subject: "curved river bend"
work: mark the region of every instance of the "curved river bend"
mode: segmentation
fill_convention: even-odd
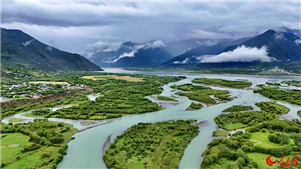
[[[199,135],[193,139],[186,149],[178,167],[181,169],[199,168],[202,161],[203,160],[202,155],[206,148],[208,143],[214,139],[212,136],[212,132],[218,128],[214,121],[215,117],[222,113],[222,110],[233,105],[252,105],[256,110],[260,110],[255,104],[256,102],[265,101],[272,101],[271,99],[264,97],[259,94],[255,94],[252,90],[247,90],[233,89],[218,87],[213,87],[211,88],[231,91],[230,95],[237,98],[229,102],[216,105],[193,111],[185,111],[192,101],[185,97],[175,98],[179,101],[179,105],[174,105],[163,102],[166,109],[156,112],[141,114],[129,115],[112,120],[98,121],[95,125],[104,124],[78,133],[73,136],[76,138],[68,143],[67,155],[64,157],[63,161],[58,164],[58,169],[77,168],[107,168],[102,158],[103,149],[108,137],[111,136],[111,142],[113,142],[117,135],[121,134],[129,127],[140,122],[154,122],[170,120],[185,119],[196,119],[200,121],[206,120],[206,123],[199,127]],[[174,95],[178,90],[171,89],[170,86],[174,84],[179,85],[189,83],[195,78],[202,77],[228,79],[230,80],[245,79],[253,83],[253,88],[255,88],[257,84],[263,84],[266,82],[280,82],[284,80],[299,80],[299,77],[264,77],[240,75],[212,75],[196,74],[173,72],[137,72],[127,71],[120,69],[105,69],[106,72],[121,73],[146,74],[157,75],[185,76],[188,78],[181,81],[167,84],[163,86],[164,89],[161,95],[169,96]],[[287,114],[282,116],[281,119],[300,119],[296,111],[301,109],[301,106],[294,105],[284,102],[278,101],[276,102],[290,108],[290,112]],[[73,124],[77,128],[81,129],[86,128],[79,125],[79,120],[57,119],[51,118],[48,120],[55,120]],[[9,117],[2,120],[7,123]],[[148,98],[156,102],[155,98],[149,97]],[[20,118],[21,114],[14,115],[14,117],[18,116]]]

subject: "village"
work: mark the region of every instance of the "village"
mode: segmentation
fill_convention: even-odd
[[[17,84],[9,85],[2,85],[1,88],[1,93],[0,102],[8,102],[12,100],[23,99],[27,99],[31,98],[36,99],[45,96],[47,96],[55,94],[60,94],[64,93],[69,90],[79,90],[89,88],[89,85],[80,84],[72,85],[66,82],[42,82],[36,81],[38,82],[33,82]]]

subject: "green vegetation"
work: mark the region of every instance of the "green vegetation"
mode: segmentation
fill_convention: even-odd
[[[115,139],[114,143],[111,143],[110,147],[105,152],[103,158],[108,168],[133,168],[137,169],[141,168],[162,168],[160,169],[178,168],[180,160],[183,155],[185,149],[192,139],[198,135],[198,127],[190,125],[190,123],[195,122],[197,120],[179,120],[177,121],[168,122],[148,123],[139,123],[126,130],[125,133]]]
[[[261,88],[262,89],[254,90],[254,93],[258,93],[266,97],[271,98],[277,100],[286,101],[293,104],[301,105],[301,90],[297,90],[281,89],[277,87],[264,86],[260,86]]]
[[[212,136],[216,137],[223,136],[227,136],[231,135],[231,133],[223,130],[217,130],[213,132]]]
[[[179,101],[175,99],[170,97],[158,95],[157,98],[157,99],[161,100],[172,101],[178,102]]]
[[[288,157],[292,158],[296,156],[301,158],[301,121],[297,119],[293,119],[292,121],[286,120],[279,120],[278,114],[288,113],[289,109],[274,102],[257,102],[256,105],[260,107],[262,111],[232,112],[228,114],[222,114],[215,118],[215,121],[219,127],[227,130],[231,130],[243,127],[246,128],[245,132],[241,131],[236,132],[229,138],[224,138],[213,140],[208,146],[205,152],[205,157],[200,167],[205,169],[243,168],[264,168],[268,167],[265,160],[270,155],[277,158],[277,161],[280,161],[281,157],[284,156],[283,160],[285,163]],[[279,166],[279,163],[276,163],[275,167]],[[290,164],[296,165],[296,162]],[[299,163],[297,167],[301,167]]]
[[[261,110],[268,112],[271,112],[269,113],[273,112],[277,114],[285,114],[289,112],[290,110],[290,109],[282,105],[278,104],[275,102],[257,102],[255,105],[261,108]]]
[[[209,88],[211,87],[198,86],[191,84],[184,84],[178,86],[174,85],[170,87],[173,88],[185,91],[191,91],[185,93],[179,92],[175,94],[182,96],[185,96],[192,100],[198,101],[207,104],[215,104],[217,103],[216,100],[210,97],[211,96],[213,95],[217,100],[225,101],[229,101],[232,99],[228,97],[229,92],[224,90],[216,90]]]
[[[301,87],[301,81],[297,81],[294,80],[290,81],[283,81],[280,83],[287,84],[290,86],[294,86]]]
[[[236,81],[221,79],[215,79],[201,78],[197,78],[191,81],[194,83],[197,83],[213,85],[217,85],[229,87],[234,88],[243,88],[250,87],[252,84],[252,82],[240,81]]]
[[[276,83],[266,82],[267,85],[274,86],[281,86],[281,84],[280,83]]]
[[[251,106],[246,106],[238,105],[234,105],[230,107],[223,110],[223,112],[232,112],[243,111],[251,110],[255,109]]]
[[[203,105],[199,103],[197,103],[191,102],[190,107],[189,105],[189,109],[195,110],[199,110],[199,109],[203,108]]]
[[[76,95],[70,96],[63,99],[55,99],[50,101],[46,101],[41,104],[33,103],[35,104],[29,104],[21,105],[7,109],[1,111],[1,117],[3,117],[14,114],[35,109],[43,108],[48,107],[52,107],[60,105],[67,105],[72,103],[85,102],[89,101],[89,100],[86,95],[76,94]],[[38,112],[42,112],[47,110],[38,110]]]
[[[217,123],[219,128],[222,128],[227,130],[231,130],[248,127],[249,126],[253,126],[261,122],[263,122],[267,120],[270,120],[279,119],[277,115],[276,114],[272,112],[258,111],[249,111],[245,112],[232,112],[228,114],[222,114],[217,117],[214,119],[216,123]]]
[[[300,118],[301,116],[301,110],[298,110],[297,113]]]
[[[8,120],[10,121],[8,122],[13,123],[26,121],[25,119],[17,118],[13,118]]]
[[[78,130],[72,127],[72,125],[60,122],[52,122],[45,119],[36,119],[32,122],[25,123],[23,124],[19,123],[14,125],[10,124],[1,123],[1,168],[31,168],[29,169],[38,168],[56,168],[57,164],[63,159],[63,155],[66,155],[67,144],[73,134],[77,132]]]
[[[208,144],[208,146],[205,152],[205,157],[200,168],[219,169],[230,167],[235,168],[266,168],[267,164],[260,161],[256,161],[256,158],[254,158],[254,153],[257,153],[261,157],[265,156],[265,160],[270,154],[280,160],[283,154],[286,157],[291,157],[297,155],[301,150],[301,136],[300,132],[301,122],[298,120],[288,121],[290,120],[273,120],[271,121],[267,120],[246,129],[245,133],[241,132],[234,133],[229,139],[217,139]],[[286,158],[283,160],[286,161]]]
[[[84,94],[78,94],[66,97],[47,101],[43,101],[36,103],[20,105],[16,104],[15,106],[5,105],[9,108],[2,109],[1,115],[2,117],[13,114],[30,110],[56,106],[73,104],[76,106],[60,109],[54,112],[34,112],[30,115],[40,115],[47,118],[52,117],[74,119],[93,119],[98,120],[121,117],[121,116],[129,114],[136,114],[157,111],[164,108],[144,97],[146,96],[156,94],[160,94],[163,90],[161,86],[170,82],[180,81],[181,77],[146,75],[113,74],[108,73],[90,72],[69,72],[67,73],[62,73],[58,75],[45,78],[46,77],[41,77],[35,78],[35,81],[64,82],[75,85],[82,84],[90,87],[94,93],[99,93],[102,95],[95,100],[97,101],[90,101]],[[97,80],[82,78],[84,76],[106,76],[115,77],[104,80]],[[28,81],[32,81],[29,78]]]

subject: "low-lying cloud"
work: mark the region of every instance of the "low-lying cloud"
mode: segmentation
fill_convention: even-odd
[[[268,56],[267,47],[265,46],[261,47],[260,49],[255,47],[256,48],[247,47],[243,45],[238,47],[236,49],[232,51],[224,52],[218,55],[208,55],[199,57],[197,58],[201,60],[201,63],[211,63],[230,62],[248,62],[257,61],[266,62],[270,62],[274,59]]]
[[[116,42],[112,43],[100,41],[97,42],[93,44],[89,44],[88,47],[96,51],[97,52],[109,52],[116,51],[121,47],[122,43],[123,42]]]
[[[23,43],[22,43],[25,47],[31,44],[35,39],[33,39],[28,41],[27,41]]]

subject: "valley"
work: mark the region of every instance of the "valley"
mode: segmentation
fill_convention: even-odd
[[[105,152],[108,137],[110,137],[110,143],[120,145],[119,140],[126,130],[136,124],[155,125],[159,122],[165,122],[178,124],[182,122],[171,122],[171,120],[195,120],[198,125],[198,134],[194,135],[186,144],[186,148],[179,150],[178,162],[171,162],[178,164],[179,168],[200,168],[205,164],[202,154],[206,149],[208,144],[216,138],[213,133],[218,125],[232,133],[237,129],[244,128],[264,123],[268,116],[269,120],[286,119],[300,119],[297,113],[301,107],[295,104],[297,97],[293,103],[283,95],[274,103],[272,99],[264,97],[266,92],[253,93],[270,87],[264,84],[281,83],[281,89],[272,89],[276,92],[283,90],[298,92],[298,90],[290,90],[286,83],[291,83],[299,78],[289,77],[262,77],[238,75],[214,75],[165,72],[134,72],[117,69],[105,69],[104,73],[92,72],[64,73],[51,77],[34,78],[38,82],[47,80],[51,83],[64,80],[69,84],[87,84],[93,91],[84,92],[69,96],[68,100],[57,99],[53,100],[31,105],[13,107],[1,112],[2,120],[6,125],[10,121],[18,124],[45,117],[52,121],[62,122],[72,124],[74,128],[82,131],[73,135],[74,139],[68,143],[67,153],[62,161],[58,163],[57,168],[92,167],[111,168],[112,158],[122,158],[122,150],[117,150],[120,157],[111,154],[111,147]],[[152,161],[152,152],[148,151],[127,160],[129,165],[156,166]],[[258,120],[240,123],[230,118],[223,111],[241,111],[252,116],[256,116]],[[243,83],[250,82],[245,87],[249,90],[232,88],[222,85],[234,83]],[[223,84],[214,87],[203,83],[193,83],[200,78],[206,83],[218,82]],[[121,114],[117,113],[118,107],[110,110],[115,103],[123,105]],[[200,99],[187,95],[187,93],[202,93]],[[229,159],[222,158],[219,164],[229,165]],[[77,78],[86,76],[105,77],[100,80],[91,78]],[[246,158],[254,158],[254,152],[248,152]],[[96,102],[102,103],[100,106],[106,108],[101,110],[98,105],[96,109],[90,106],[100,104]],[[235,107],[228,110],[224,110],[234,105],[243,105],[247,107]],[[228,135],[227,133],[216,133],[215,135],[221,137]],[[97,160],[103,156],[102,152],[107,154],[103,161]],[[201,109],[195,105],[191,106],[192,102],[202,105]],[[175,150],[166,149],[167,152],[159,152],[169,154]],[[273,115],[274,111],[270,112],[267,110],[280,110],[277,114]],[[161,167],[170,163],[160,161]],[[44,111],[29,111],[39,109],[49,108]],[[206,91],[209,96],[214,95],[213,99],[206,96]],[[105,163],[106,159],[110,161],[110,165]],[[131,103],[135,103],[135,107],[130,107]],[[85,113],[88,106],[91,111]],[[221,122],[227,120],[224,127]],[[190,111],[185,110],[189,107],[193,107]],[[162,148],[168,144],[160,144]],[[116,77],[126,77],[124,80]],[[130,160],[137,159],[137,163]],[[235,139],[238,135],[229,138]],[[109,95],[110,91],[115,97]],[[115,100],[117,95],[120,100]],[[128,90],[126,86],[132,86]],[[97,110],[93,116],[93,110]],[[122,92],[128,93],[124,96]],[[146,103],[148,107],[142,106]],[[231,152],[236,150],[230,148]],[[139,78],[144,80],[134,80]],[[123,113],[128,109],[128,113]],[[261,162],[256,162],[260,166]],[[290,96],[294,96],[293,92]]]

